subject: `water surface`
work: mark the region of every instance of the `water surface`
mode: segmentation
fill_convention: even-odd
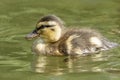
[[[80,58],[73,61],[71,60],[67,62],[62,61],[67,57],[42,56],[36,56],[32,54],[31,47],[34,40],[32,41],[28,41],[24,39],[24,36],[31,31],[32,31],[40,17],[44,15],[50,14],[54,14],[62,18],[65,22],[67,27],[71,26],[73,27],[77,26],[81,28],[83,27],[87,27],[96,29],[100,32],[106,37],[112,41],[120,44],[120,5],[119,7],[120,1],[118,0],[71,0],[67,1],[63,0],[59,1],[55,0],[22,0],[1,0],[0,3],[0,57],[0,80],[102,80],[120,80],[120,47],[113,49],[109,51],[103,52],[101,54],[91,55],[93,56],[80,57]]]

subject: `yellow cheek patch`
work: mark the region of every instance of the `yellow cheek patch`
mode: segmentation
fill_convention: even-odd
[[[55,32],[51,30],[48,28],[49,29],[46,28],[43,33],[42,36],[48,39],[48,42],[50,39],[50,41],[55,39],[56,35],[55,37]]]
[[[45,28],[42,30],[42,34],[41,35],[49,41],[54,42],[60,39],[61,35],[61,29],[57,24],[57,26]],[[50,30],[53,29],[55,30]]]

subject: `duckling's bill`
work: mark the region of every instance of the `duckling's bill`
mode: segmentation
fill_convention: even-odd
[[[35,29],[34,31],[26,35],[26,39],[28,40],[32,40],[34,38],[39,36],[39,35],[36,31]]]

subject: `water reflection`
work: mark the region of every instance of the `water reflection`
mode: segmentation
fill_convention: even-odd
[[[64,62],[65,57],[57,57],[51,56],[53,57],[49,56],[34,56],[34,58],[32,64],[32,69],[34,72],[41,73],[48,73],[56,75],[59,75],[67,73],[74,73],[78,72],[76,73],[83,72],[104,72],[105,70],[105,68],[102,68],[103,64],[107,62],[108,60],[109,59],[101,54],[97,54],[97,55],[86,56],[78,58],[74,60],[71,59],[70,58],[68,62]]]
[[[34,58],[32,64],[32,68],[34,72],[41,73],[48,73],[58,75],[63,74],[63,66],[61,66],[65,63],[61,64],[62,62],[60,58],[58,57],[55,58],[46,56],[34,56]]]
[[[33,63],[33,68],[35,72],[37,72],[41,73],[45,72],[45,68],[47,67],[45,67],[47,63],[47,59],[46,58],[48,57],[42,56],[44,57],[38,56],[36,56]]]

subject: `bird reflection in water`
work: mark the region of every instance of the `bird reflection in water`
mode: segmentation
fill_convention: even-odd
[[[66,57],[68,58],[64,57],[60,57],[48,56],[41,56],[43,55],[37,56],[35,54],[32,64],[32,68],[34,72],[39,73],[44,73],[57,75],[61,75],[67,73],[82,72],[103,72],[105,71],[103,67],[102,69],[99,65],[96,66],[95,64],[102,61],[103,63],[107,61],[107,57],[106,59],[103,57],[106,57],[102,55],[102,54],[98,56],[98,53],[97,55],[85,56],[86,57],[82,56],[79,58],[75,58],[77,59]]]
[[[65,57],[59,57],[45,56],[40,56],[42,55],[38,56],[35,55],[33,59],[32,66],[32,70],[37,73],[48,73],[52,74],[59,75],[63,74],[67,72],[73,72],[72,67],[73,69],[73,60],[72,59],[67,61],[66,63],[64,60]]]

